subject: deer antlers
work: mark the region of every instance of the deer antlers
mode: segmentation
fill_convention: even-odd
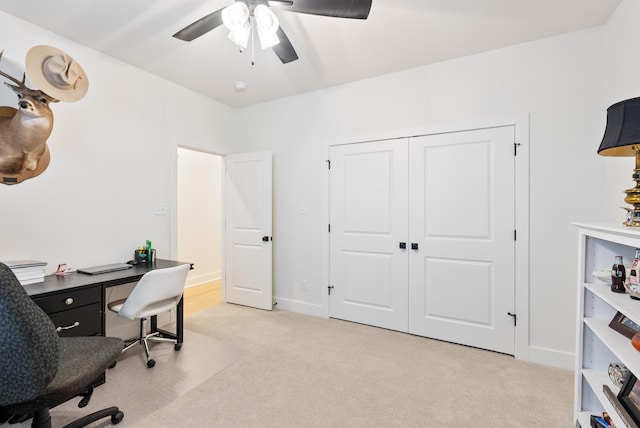
[[[26,73],[23,73],[23,77],[21,82],[17,79],[5,73],[0,70],[0,76],[2,76],[8,79],[13,82],[21,88],[27,88],[25,84]],[[1,51],[0,52],[0,60],[1,62],[2,55],[5,51],[3,50]]]

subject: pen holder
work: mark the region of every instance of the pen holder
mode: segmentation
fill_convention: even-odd
[[[155,261],[155,249],[151,249],[150,258],[147,249],[142,249],[144,250],[135,250],[134,253],[134,260],[139,263],[154,263]]]

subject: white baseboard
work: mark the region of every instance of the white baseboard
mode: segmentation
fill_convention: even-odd
[[[531,362],[573,371],[575,368],[575,353],[563,352],[540,347],[530,346],[529,349],[529,361]]]
[[[209,272],[200,274],[201,275],[191,277],[191,276],[188,277],[185,286],[188,287],[199,285],[204,283],[213,281],[221,279],[221,271],[217,271],[213,272]]]
[[[293,312],[301,313],[307,315],[319,317],[324,317],[323,309],[321,305],[317,305],[295,300],[276,297],[274,299],[277,304],[276,308]]]

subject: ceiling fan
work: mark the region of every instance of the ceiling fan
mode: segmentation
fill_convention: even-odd
[[[185,41],[191,41],[224,24],[230,31],[229,38],[241,47],[246,48],[247,41],[255,26],[263,49],[271,47],[283,64],[297,60],[298,56],[289,39],[280,26],[277,16],[270,10],[270,6],[278,6],[282,10],[300,13],[338,18],[367,19],[371,8],[372,0],[235,0],[234,4],[216,11],[197,20],[174,34],[173,37]]]

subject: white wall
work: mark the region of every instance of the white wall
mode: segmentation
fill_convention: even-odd
[[[187,286],[195,285],[221,278],[222,272],[221,259],[222,243],[222,193],[221,185],[222,175],[222,160],[220,156],[179,147],[178,152],[178,195],[177,202],[178,240],[177,259],[189,261],[194,263],[194,268],[187,281]]]
[[[328,208],[321,198],[327,143],[359,140],[385,134],[442,123],[463,122],[506,115],[530,114],[530,337],[529,358],[534,361],[572,368],[575,343],[576,271],[576,231],[570,222],[603,220],[603,204],[594,203],[594,195],[603,195],[605,188],[601,179],[605,167],[595,153],[604,124],[602,109],[604,72],[603,27],[591,29],[401,72],[242,109],[236,113],[236,152],[270,149],[274,151],[274,228],[275,294],[280,306],[315,314],[323,313],[323,297],[327,284],[322,283],[321,261],[326,229],[322,219]],[[308,280],[308,289],[303,291],[294,286],[302,279]],[[308,215],[301,215],[302,206],[308,207]]]
[[[606,118],[606,108],[610,105],[619,101],[640,96],[640,57],[639,53],[640,29],[637,19],[640,15],[640,2],[632,0],[623,0],[610,18],[606,28],[605,47],[605,77],[604,84],[606,91],[604,100],[602,104],[602,113]],[[625,195],[623,191],[635,186],[632,176],[634,165],[633,158],[620,158],[602,157],[600,161],[606,164],[606,193],[602,195],[602,199],[606,204],[608,217],[611,221],[620,222],[624,220],[624,211],[618,207],[628,206],[624,201]]]
[[[53,105],[55,125],[48,143],[51,153],[51,166],[41,175],[14,186],[0,185],[0,260],[31,258],[49,262],[49,273],[62,261],[75,268],[132,259],[134,249],[148,239],[152,241],[159,258],[171,258],[176,244],[171,232],[175,221],[176,167],[176,147],[180,145],[223,154],[231,152],[233,110],[223,105],[35,26],[0,12],[0,37],[4,54],[0,69],[18,74],[24,70],[24,58],[29,48],[39,44],[48,44],[64,50],[76,59],[89,76],[88,96],[76,103],[58,103]],[[0,90],[0,105],[17,106],[16,96],[2,84]],[[154,215],[155,203],[167,203],[168,215]]]

